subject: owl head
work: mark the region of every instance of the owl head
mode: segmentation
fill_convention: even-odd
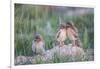
[[[66,24],[65,23],[61,23],[63,24],[60,24],[60,29],[65,29],[66,28]]]
[[[73,27],[74,25],[75,24],[71,21],[67,21],[69,22],[66,22],[66,27]]]
[[[40,34],[36,34],[35,37],[35,41],[38,42],[42,40],[42,36]]]

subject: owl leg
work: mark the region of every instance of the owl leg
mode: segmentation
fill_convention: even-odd
[[[62,40],[60,43],[60,47],[61,47],[65,44],[64,43]]]
[[[59,46],[61,47],[61,42],[59,42]]]
[[[62,47],[64,45],[64,41],[62,41]]]
[[[76,40],[75,42],[76,46],[80,47],[81,45],[81,44],[80,40]]]
[[[78,40],[73,40],[73,41],[72,45],[75,46],[79,47],[80,46]]]
[[[72,46],[76,46],[76,41],[74,40],[72,40]]]

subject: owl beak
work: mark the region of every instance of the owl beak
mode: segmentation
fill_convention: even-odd
[[[38,41],[36,39],[33,41]]]

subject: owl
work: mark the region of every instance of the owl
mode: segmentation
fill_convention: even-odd
[[[72,21],[68,22],[66,24],[67,37],[70,39],[68,40],[71,40],[73,46],[81,46],[81,43],[79,37],[77,28],[75,26]]]
[[[59,29],[56,35],[56,40],[59,44],[59,46],[63,46],[64,45],[64,41],[65,41],[67,36],[66,25],[65,24],[61,24]]]
[[[45,43],[41,35],[39,34],[38,33],[35,37],[35,38],[32,43],[32,47],[33,55],[43,55],[45,52]]]

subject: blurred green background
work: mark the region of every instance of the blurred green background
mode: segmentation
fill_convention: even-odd
[[[74,25],[78,28],[79,34],[79,36],[83,45],[83,48],[86,49],[94,49],[94,9],[92,8],[76,7],[57,6],[38,5],[21,4],[15,4],[14,7],[15,7],[14,12],[14,33],[15,37],[14,35],[15,56],[23,55],[26,56],[32,56],[32,49],[31,49],[33,38],[34,40],[34,33],[35,31],[42,35],[45,41],[46,45],[45,49],[51,49],[53,47],[55,35],[57,31],[59,24],[59,16],[63,21],[67,21],[71,20],[76,24]],[[35,29],[36,27],[36,31]]]

